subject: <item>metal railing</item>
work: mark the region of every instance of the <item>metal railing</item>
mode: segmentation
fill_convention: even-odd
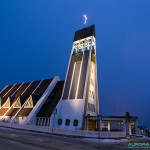
[[[36,117],[36,126],[42,126],[49,127],[50,125],[50,118],[46,117]]]

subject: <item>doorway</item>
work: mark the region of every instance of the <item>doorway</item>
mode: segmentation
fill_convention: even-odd
[[[94,120],[88,119],[88,130],[93,131],[95,131],[97,126],[96,124],[96,120]]]

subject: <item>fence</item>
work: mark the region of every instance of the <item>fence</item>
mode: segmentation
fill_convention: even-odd
[[[64,135],[76,136],[80,137],[84,137],[99,138],[99,133],[98,131],[94,131],[78,130],[71,130],[55,128],[53,130],[53,134]],[[33,131],[47,133],[52,133],[52,129],[50,127],[38,126],[30,125],[26,125],[12,124],[4,122],[0,122],[0,126],[12,128],[17,129],[31,131]],[[124,132],[115,132],[101,131],[100,134],[100,138],[124,138],[126,137],[126,133]]]

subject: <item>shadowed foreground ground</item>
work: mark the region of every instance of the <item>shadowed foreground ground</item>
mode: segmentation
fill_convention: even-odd
[[[100,140],[96,139],[78,138],[62,136],[59,136],[47,134],[33,132],[23,131],[12,129],[0,127],[0,150],[46,150],[50,149],[48,150],[110,150],[129,149],[128,147],[128,143],[131,142],[138,142],[142,143],[142,142],[150,144],[150,139],[133,139],[130,141],[126,140],[128,139],[116,140],[112,140],[102,139]]]

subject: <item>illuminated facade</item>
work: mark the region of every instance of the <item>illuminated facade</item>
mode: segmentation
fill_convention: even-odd
[[[74,130],[80,130],[80,134],[83,133],[81,130],[99,131],[103,134],[107,134],[106,138],[107,137],[120,137],[120,135],[124,137],[127,135],[143,135],[144,129],[139,123],[137,117],[133,116],[130,117],[130,121],[127,120],[125,116],[103,116],[100,121],[98,114],[99,114],[99,106],[97,78],[96,46],[95,25],[93,25],[77,31],[75,33],[67,71],[65,81],[60,81],[58,76],[50,79],[46,79],[38,81],[34,81],[26,83],[17,84],[6,86],[0,93],[0,122],[6,122],[12,125],[17,124],[29,125],[33,125],[38,128],[37,126],[47,127],[48,131],[53,128],[66,132],[67,131],[63,129],[71,129],[67,132]],[[57,108],[57,112],[54,116],[53,108]],[[109,134],[102,132],[108,130]]]
[[[97,74],[96,53],[96,44],[95,29],[95,25],[93,25],[86,28],[84,28],[75,32],[75,34],[72,48],[68,67],[65,82],[61,100],[58,106],[58,112],[55,124],[55,127],[59,128],[74,129],[84,129],[86,123],[84,119],[84,116],[90,115],[91,116],[97,116],[99,113],[98,91],[97,84]],[[58,119],[61,123],[58,124]]]
[[[53,119],[53,108],[57,108],[58,112],[55,118],[54,127],[56,128],[79,129],[84,129],[87,123],[84,118],[88,115],[92,116],[96,116],[99,114],[99,110],[97,82],[96,50],[95,24],[75,32],[70,58],[65,81],[59,81],[59,77],[55,77],[55,78],[37,81],[28,82],[28,83],[15,84],[11,86],[6,86],[0,93],[0,105],[1,103],[0,112],[0,121],[12,123],[23,124],[30,124],[40,126],[47,126],[52,127]]]
[[[54,77],[54,78],[37,81],[27,82],[29,83],[16,84],[9,86],[7,86],[1,91],[0,96],[0,101],[1,105],[0,110],[0,121],[14,124],[29,124],[42,126],[50,126],[50,118],[52,114],[53,107],[56,107],[60,99],[62,92],[64,81],[59,81],[59,77]]]

